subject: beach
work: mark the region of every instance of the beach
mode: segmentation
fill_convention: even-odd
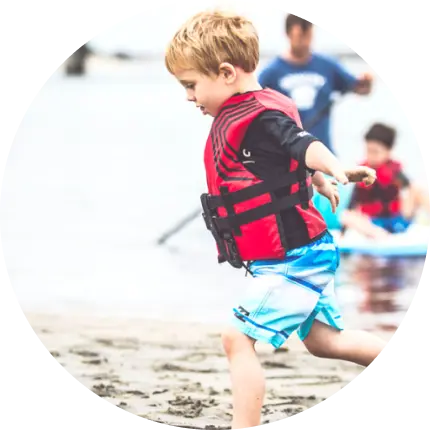
[[[220,334],[224,325],[217,325],[162,321],[138,318],[92,316],[83,314],[26,313],[28,320],[44,345],[61,365],[82,384],[107,401],[129,412],[151,420],[185,428],[205,429],[229,428],[231,417],[231,393],[227,361],[222,350]],[[263,409],[262,422],[267,423],[283,419],[301,412],[319,403],[343,388],[363,370],[361,366],[337,360],[326,360],[311,356],[297,337],[293,336],[284,347],[276,351],[266,344],[257,344],[256,348],[267,377],[265,405]],[[387,340],[391,338],[393,330],[376,332]]]

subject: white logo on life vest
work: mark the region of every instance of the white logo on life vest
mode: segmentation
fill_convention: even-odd
[[[303,131],[299,133],[298,132],[297,137],[303,137],[311,134],[306,131]]]
[[[242,152],[243,156],[247,158],[251,157],[251,152],[245,149],[243,149]],[[255,161],[251,160],[246,160],[242,162],[244,163],[243,164],[255,163]]]

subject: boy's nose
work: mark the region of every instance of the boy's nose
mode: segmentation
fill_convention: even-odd
[[[187,101],[194,102],[196,102],[196,100],[195,96],[187,95]]]

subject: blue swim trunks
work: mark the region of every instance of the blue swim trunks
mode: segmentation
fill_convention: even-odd
[[[390,217],[372,218],[372,223],[378,226],[383,228],[391,233],[402,233],[406,231],[413,221],[407,219],[402,216],[398,216],[396,217]]]
[[[303,341],[308,334],[315,319],[343,331],[343,322],[334,292],[334,276],[339,263],[339,251],[330,233],[328,231],[323,237],[305,246],[288,251],[284,260],[257,261],[251,264],[249,268],[253,275],[250,287],[240,302],[233,310],[234,316],[232,320],[235,327],[243,333],[256,340],[269,343],[278,348],[297,330],[299,336]]]

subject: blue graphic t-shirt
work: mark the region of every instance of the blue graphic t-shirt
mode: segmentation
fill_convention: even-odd
[[[293,99],[297,106],[304,128],[326,145],[329,149],[333,150],[330,137],[330,112],[326,109],[333,94],[337,92],[344,93],[352,90],[357,82],[356,78],[345,70],[342,66],[332,59],[318,54],[312,54],[311,58],[307,64],[299,65],[290,62],[278,56],[260,73],[259,82],[262,87],[268,87],[281,93]],[[324,116],[318,114],[325,110]],[[310,122],[315,124],[309,127],[307,126]],[[314,122],[318,116],[318,122]]]

